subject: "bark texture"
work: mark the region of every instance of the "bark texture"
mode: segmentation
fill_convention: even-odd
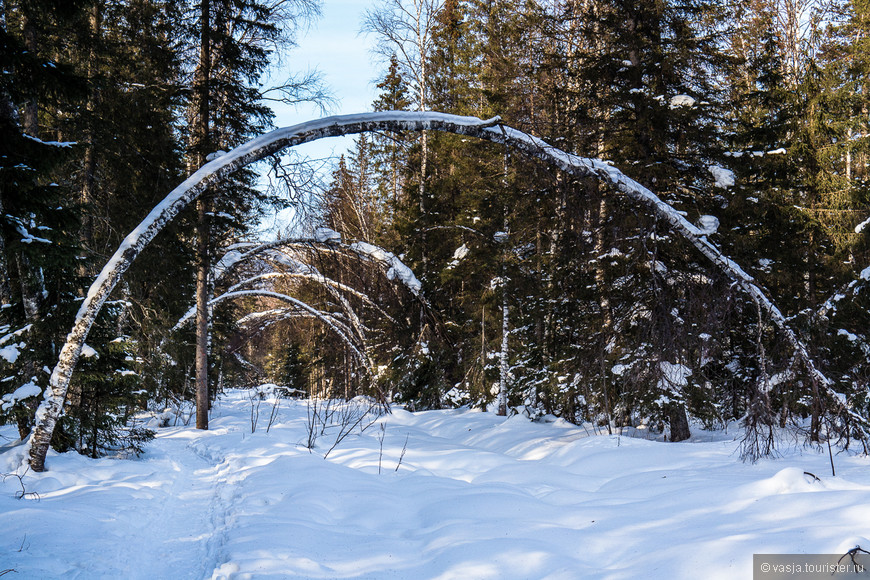
[[[209,258],[209,228],[208,215],[211,209],[207,198],[200,198],[197,203],[196,252],[196,336],[195,371],[196,429],[208,430],[209,393],[208,372],[208,356],[210,321],[208,304],[210,263]],[[200,11],[200,55],[196,75],[196,87],[198,103],[198,112],[195,123],[195,153],[199,165],[205,161],[211,145],[210,132],[210,101],[212,97],[210,89],[211,71],[211,4],[209,0],[201,0]]]

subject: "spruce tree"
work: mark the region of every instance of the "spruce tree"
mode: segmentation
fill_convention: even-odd
[[[43,367],[52,364],[57,342],[63,335],[72,308],[75,288],[76,204],[70,201],[72,185],[63,170],[63,165],[78,152],[75,143],[59,141],[60,129],[53,113],[82,92],[83,84],[68,63],[57,58],[47,34],[56,24],[61,26],[80,11],[78,3],[38,1],[27,3],[7,3],[0,33],[0,56],[3,73],[0,83],[0,205],[3,217],[0,221],[0,297],[4,353],[2,364],[8,378],[1,383],[4,396],[3,412],[11,414],[17,422],[22,438],[29,432],[39,392],[49,381]]]
[[[228,0],[202,0],[188,8],[193,15],[188,33],[189,46],[198,56],[192,75],[190,97],[188,101],[188,171],[192,173],[215,153],[231,149],[271,125],[272,112],[264,103],[259,81],[269,63],[269,58],[305,19],[317,11],[317,4],[306,0],[296,0],[290,3],[269,3],[250,0],[235,2]],[[233,181],[221,184],[217,190],[207,192],[197,203],[196,290],[197,315],[196,336],[197,426],[204,429],[208,426],[207,408],[214,393],[208,387],[210,367],[208,357],[210,324],[207,304],[210,292],[209,274],[213,257],[219,248],[241,238],[277,200],[256,190],[254,172],[247,169],[235,175]],[[294,89],[304,91],[310,87],[304,86]]]

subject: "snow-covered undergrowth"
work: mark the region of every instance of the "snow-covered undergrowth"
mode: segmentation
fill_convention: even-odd
[[[704,433],[687,442],[671,444],[626,437],[590,435],[587,430],[563,422],[537,423],[468,410],[410,413],[400,409],[347,438],[323,460],[331,432],[319,438],[314,453],[305,447],[308,436],[305,402],[282,401],[277,420],[266,433],[269,401],[263,401],[256,432],[251,433],[251,401],[247,392],[231,392],[214,407],[210,431],[199,432],[190,427],[163,427],[140,459],[89,459],[72,453],[48,456],[48,473],[6,477],[0,487],[0,571],[14,569],[9,578],[329,578],[410,579],[751,578],[752,553],[842,553],[858,544],[870,549],[870,458],[836,456],[837,477],[831,477],[828,456],[797,447],[781,448],[782,457],[752,465],[740,463],[731,435]],[[20,447],[0,454],[0,471],[11,473],[22,462]],[[0,433],[13,439],[13,428],[2,427]]]

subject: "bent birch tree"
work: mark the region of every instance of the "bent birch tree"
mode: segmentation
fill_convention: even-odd
[[[483,139],[510,147],[579,177],[596,177],[667,223],[756,302],[781,332],[806,370],[817,393],[821,387],[838,409],[863,425],[865,421],[847,407],[845,396],[835,391],[832,383],[815,364],[807,348],[780,311],[746,272],[709,242],[703,232],[648,189],[605,162],[572,155],[528,134],[504,125],[498,117],[486,120],[434,112],[389,111],[329,117],[271,131],[207,163],[171,192],[125,239],[94,282],[77,314],[73,328],[68,335],[35,418],[35,426],[30,438],[28,454],[31,468],[39,472],[45,470],[45,459],[56,424],[61,414],[72,374],[79,358],[86,338],[103,304],[122,276],[146,245],[173,219],[208,187],[243,167],[288,148],[327,137],[378,131],[398,132],[435,130]]]

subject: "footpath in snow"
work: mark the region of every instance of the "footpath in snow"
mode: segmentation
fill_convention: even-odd
[[[326,430],[309,452],[306,402],[282,400],[277,420],[266,433],[271,400],[262,401],[256,432],[252,433],[250,393],[234,390],[216,404],[207,433],[185,426],[162,428],[140,459],[89,459],[73,453],[48,455],[48,473],[4,477],[0,491],[0,573],[12,569],[4,579],[45,578],[205,579],[231,578],[386,579],[628,579],[751,578],[753,553],[843,553],[858,544],[870,548],[870,458],[836,455],[837,477],[830,477],[829,457],[801,447],[780,448],[781,457],[751,465],[740,463],[732,436],[703,434],[688,442],[668,444],[627,437],[595,435],[565,422],[541,423],[466,410],[411,413],[399,409],[343,440],[323,459],[335,439],[336,428]],[[19,449],[0,454],[0,471],[10,474],[21,464]],[[1,435],[14,438],[12,426],[0,428]]]

